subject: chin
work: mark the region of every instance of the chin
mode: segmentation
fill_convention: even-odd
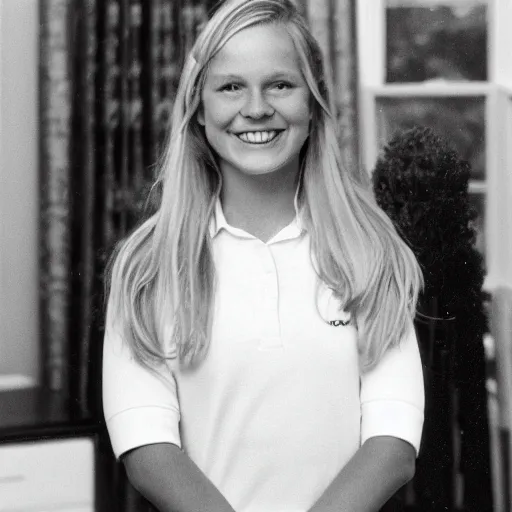
[[[273,173],[278,172],[286,167],[294,158],[290,158],[277,161],[275,159],[271,159],[262,162],[261,160],[253,162],[239,162],[238,165],[234,163],[234,167],[238,169],[245,174],[252,175],[258,175],[269,174]]]

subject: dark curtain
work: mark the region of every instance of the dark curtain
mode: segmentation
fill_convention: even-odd
[[[43,356],[42,379],[46,386],[67,393],[83,416],[93,414],[97,405],[97,360],[95,355],[102,314],[102,274],[113,245],[131,229],[136,221],[144,191],[153,178],[160,148],[169,123],[170,113],[184,55],[193,42],[198,25],[204,21],[210,6],[208,1],[130,0],[40,0],[41,29],[40,90],[41,164],[40,199],[42,335]]]
[[[104,313],[103,276],[106,262],[114,246],[136,223],[145,191],[153,179],[160,149],[167,130],[174,96],[184,56],[192,43],[198,27],[206,18],[210,2],[186,0],[40,0],[40,126],[41,132],[40,217],[42,354],[41,385],[64,394],[77,421],[88,420],[97,424],[100,434],[98,461],[98,511],[149,511],[149,505],[127,484],[123,467],[114,462],[102,418],[101,391],[101,365]]]

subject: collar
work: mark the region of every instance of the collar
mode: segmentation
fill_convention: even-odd
[[[219,197],[216,197],[214,210],[209,223],[209,233],[212,239],[223,229],[239,237],[246,238],[255,238],[243,230],[229,225],[225,217]],[[302,220],[301,210],[299,209],[298,198],[300,186],[298,186],[294,197],[295,218],[285,227],[268,242],[275,242],[287,239],[298,238],[304,231]]]

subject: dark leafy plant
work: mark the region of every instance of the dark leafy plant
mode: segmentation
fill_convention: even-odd
[[[397,230],[415,254],[424,273],[425,287],[419,299],[419,314],[451,320],[454,336],[445,336],[444,345],[433,349],[450,352],[449,372],[451,383],[443,388],[433,383],[435,379],[426,378],[426,399],[430,414],[436,414],[436,404],[441,400],[454,412],[460,429],[461,449],[459,469],[464,474],[466,510],[492,510],[487,413],[483,336],[487,329],[482,288],[484,276],[483,259],[474,246],[475,232],[472,223],[477,215],[469,203],[468,188],[471,167],[445,142],[427,128],[416,127],[393,138],[384,150],[376,165],[373,175],[373,187],[377,202],[392,220]],[[424,446],[431,466],[446,456],[438,446]],[[425,346],[432,341],[418,335],[422,355],[433,348]],[[437,419],[428,418],[429,422],[426,443],[430,432],[435,431]],[[451,407],[452,399],[444,396],[455,388],[457,406]]]
[[[448,318],[471,306],[480,311],[481,333],[485,330],[485,318],[482,307],[482,287],[484,275],[482,256],[474,249],[475,233],[471,225],[477,214],[470,205],[467,189],[470,173],[469,164],[459,158],[457,154],[429,129],[415,128],[393,139],[385,149],[377,164],[373,175],[374,189],[378,203],[390,217],[398,230],[414,252],[424,272],[425,289],[420,301],[425,304],[433,297],[437,298],[440,316]]]

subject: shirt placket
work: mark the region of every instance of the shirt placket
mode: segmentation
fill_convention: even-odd
[[[260,257],[261,269],[260,296],[258,302],[261,320],[261,333],[259,345],[259,349],[268,349],[279,348],[283,347],[280,329],[278,274],[277,269],[270,245],[260,242]]]

